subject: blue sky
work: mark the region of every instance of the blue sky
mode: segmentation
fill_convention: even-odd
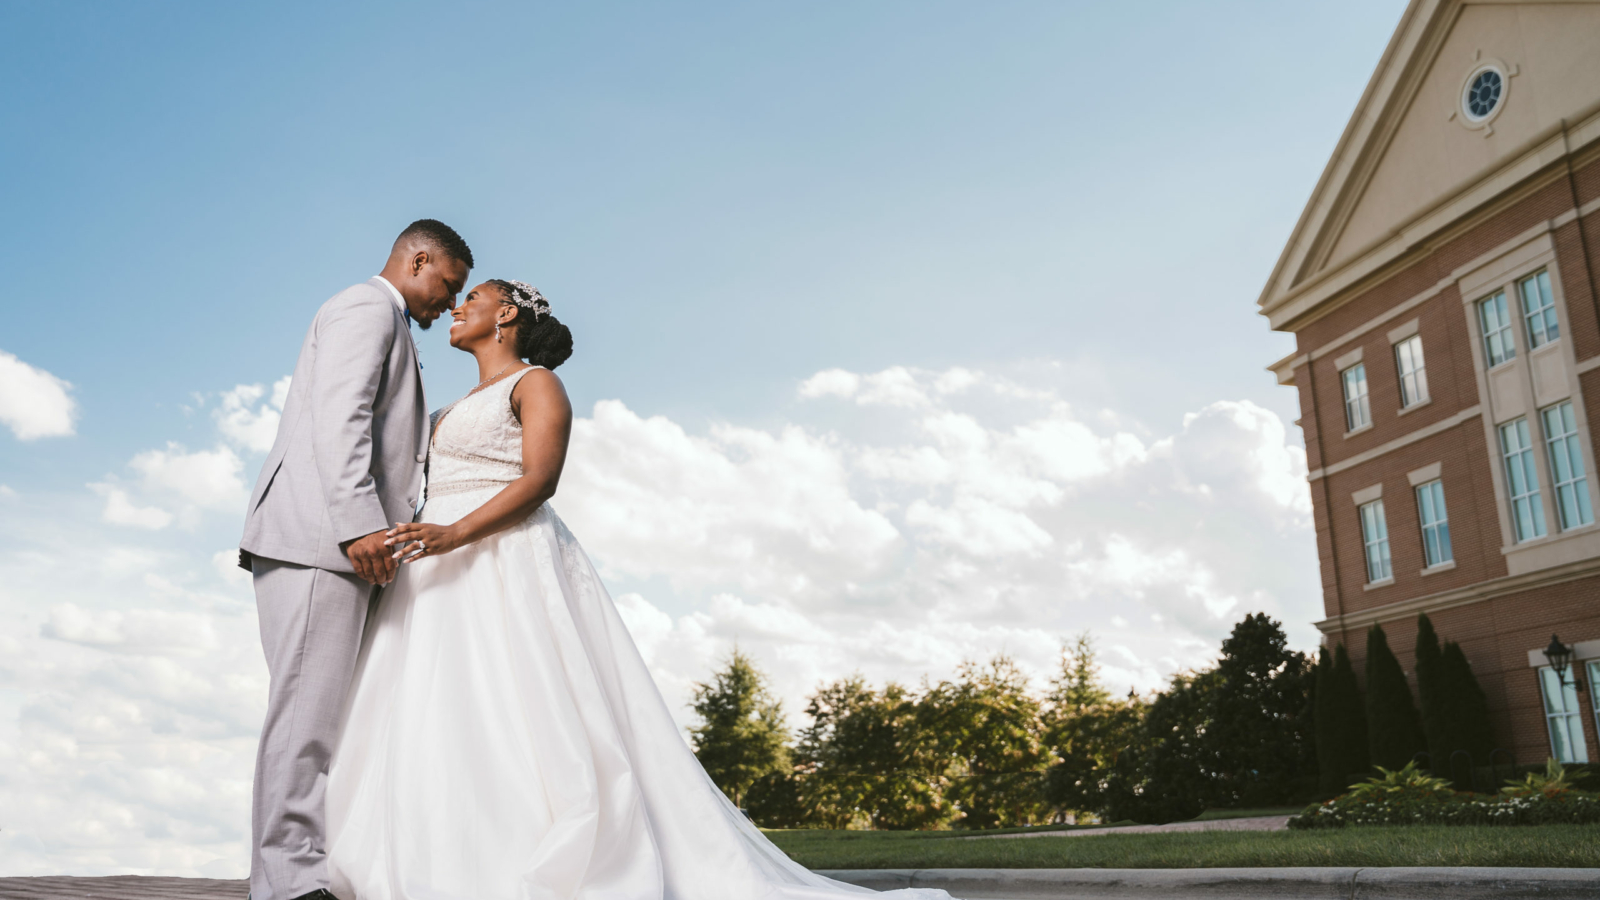
[[[476,249],[480,275],[520,276],[541,286],[581,341],[567,378],[579,408],[605,396],[691,419],[772,415],[798,379],[827,366],[988,364],[1051,356],[1092,365],[1108,405],[1166,417],[1218,396],[1247,396],[1288,414],[1293,395],[1273,388],[1260,367],[1291,346],[1253,315],[1253,300],[1398,17],[1400,3],[1387,3],[1147,6],[1068,4],[607,5],[574,10],[522,4],[334,4],[7,4],[3,41],[5,208],[0,245],[12,315],[4,348],[78,385],[84,440],[40,454],[0,444],[3,463],[49,481],[80,464],[116,460],[120,442],[168,436],[182,396],[286,373],[315,304],[376,269],[393,231],[424,213],[453,222]],[[423,338],[441,399],[459,392],[468,374],[436,333]]]
[[[671,703],[739,640],[771,674],[793,716],[815,683],[859,670],[875,680],[946,676],[960,659],[1008,651],[1043,680],[1062,636],[1087,628],[1100,637],[1111,680],[1144,690],[1207,658],[1238,615],[1262,608],[1285,620],[1296,646],[1312,647],[1320,605],[1295,397],[1262,369],[1293,347],[1254,314],[1254,301],[1404,8],[1397,0],[1338,3],[380,4],[0,3],[2,302],[0,408],[0,761],[0,810],[0,871],[239,872],[251,750],[265,692],[248,587],[224,563],[277,413],[271,400],[319,303],[377,270],[396,231],[422,215],[451,222],[476,251],[475,275],[536,283],[576,334],[577,353],[561,371],[578,412],[572,469],[556,503],[603,570]],[[439,330],[419,335],[431,405],[442,406],[476,379]]]

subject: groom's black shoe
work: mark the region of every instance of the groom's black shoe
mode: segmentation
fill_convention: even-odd
[[[336,896],[326,889],[320,889],[308,893],[292,899],[294,900],[340,900]]]

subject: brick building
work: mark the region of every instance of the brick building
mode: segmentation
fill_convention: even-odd
[[[1361,672],[1367,628],[1381,622],[1406,671],[1411,672],[1416,616],[1426,611],[1442,639],[1459,641],[1489,698],[1497,740],[1520,764],[1556,758],[1600,762],[1600,703],[1590,685],[1600,680],[1600,476],[1593,429],[1600,426],[1600,297],[1595,288],[1600,246],[1600,2],[1412,0],[1258,302],[1273,329],[1294,333],[1298,351],[1270,367],[1282,384],[1297,388],[1308,455],[1325,609],[1320,627],[1329,646],[1343,642]],[[1564,686],[1549,669],[1542,652],[1553,632],[1577,651]]]

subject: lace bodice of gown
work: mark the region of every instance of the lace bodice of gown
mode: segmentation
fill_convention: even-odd
[[[510,403],[512,390],[526,373],[540,367],[534,366],[519,371],[501,381],[460,399],[433,414],[427,492],[429,501],[437,498],[488,490],[497,491],[522,475],[522,426],[513,414]]]

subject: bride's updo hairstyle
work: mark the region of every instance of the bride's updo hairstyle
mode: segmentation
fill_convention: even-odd
[[[515,326],[516,354],[531,364],[553,370],[570,358],[573,348],[572,337],[569,329],[551,314],[549,304],[535,288],[522,282],[492,279],[487,282],[502,292],[505,303],[518,307],[518,315],[509,323]]]

